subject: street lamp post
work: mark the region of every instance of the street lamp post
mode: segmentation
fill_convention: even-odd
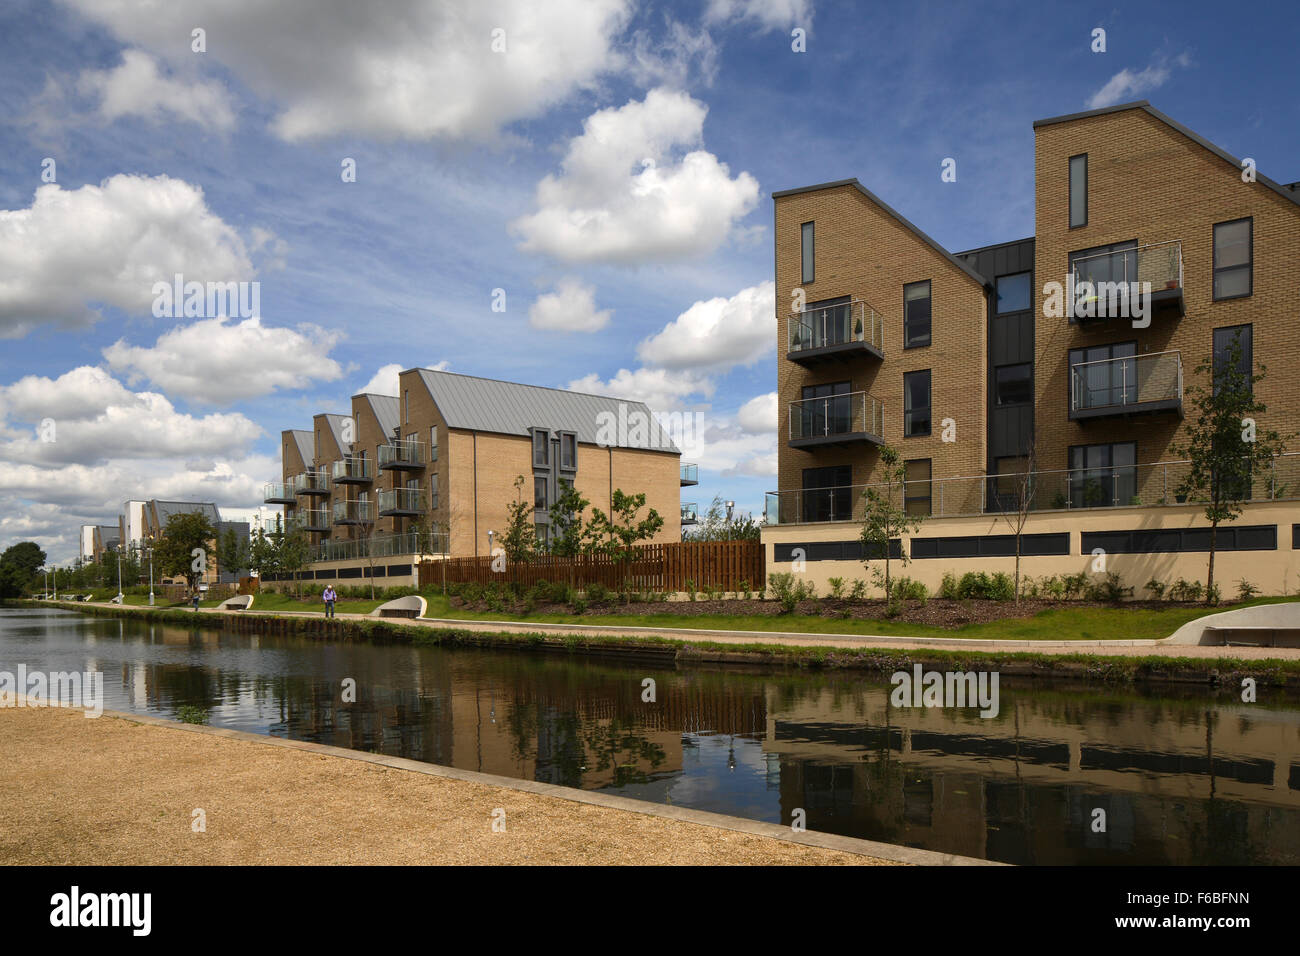
[[[149,606],[154,606],[155,600],[153,588],[152,569],[152,549],[151,547],[147,549],[149,562]]]
[[[727,517],[727,521],[730,523],[732,519],[735,502],[731,500],[725,502]]]
[[[117,603],[120,605],[124,604],[124,596],[122,586],[121,550],[119,548],[117,556],[118,576],[119,590],[117,596]]]

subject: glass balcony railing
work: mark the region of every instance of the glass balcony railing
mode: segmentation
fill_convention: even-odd
[[[331,525],[329,509],[323,508],[317,509],[297,509],[290,517],[287,523],[288,530],[300,530],[316,532],[323,532],[328,531]]]
[[[884,406],[879,400],[864,391],[794,401],[789,404],[789,437],[791,441],[809,444],[857,439],[883,441],[883,424]]]
[[[331,470],[332,479],[335,484],[346,484],[350,483],[363,484],[373,481],[374,474],[371,460],[367,458],[355,457],[348,457],[333,462]]]
[[[306,472],[295,477],[294,486],[297,495],[328,495],[330,491],[329,475],[323,470]]]
[[[397,441],[378,447],[378,466],[380,470],[391,469],[402,469],[413,470],[423,468],[425,463],[424,444],[417,441]]]
[[[1183,393],[1183,371],[1180,354],[1177,350],[1158,353],[1138,355],[1079,363],[1070,366],[1070,412],[1072,417],[1095,417],[1107,414],[1124,414],[1137,411],[1181,408]]]
[[[836,346],[852,347],[856,345],[867,345],[879,352],[883,352],[883,317],[865,300],[855,299],[848,302],[810,309],[787,316],[788,350],[792,360],[799,361],[802,354],[824,349],[834,351]]]
[[[1074,318],[1134,317],[1133,284],[1138,284],[1138,295],[1143,294],[1142,286],[1148,286],[1152,300],[1148,305],[1164,303],[1182,307],[1183,267],[1180,239],[1072,258],[1071,263],[1071,276],[1073,283]]]
[[[698,520],[698,512],[697,503],[683,503],[681,506],[681,524],[685,525],[696,524]]]
[[[294,504],[296,500],[296,494],[293,482],[284,483],[277,482],[264,485],[264,504]]]
[[[448,538],[445,533],[433,532],[406,532],[399,534],[379,535],[353,540],[327,540],[313,547],[310,553],[312,562],[340,561],[397,556],[444,555],[448,554]]]
[[[692,486],[698,484],[698,465],[693,463],[683,463],[680,467],[680,486]]]
[[[415,515],[422,514],[427,510],[425,500],[425,492],[423,488],[382,489],[378,494],[378,504],[380,516],[395,515]]]
[[[374,502],[369,500],[347,500],[333,502],[333,519],[335,524],[360,524],[375,521],[375,509]]]

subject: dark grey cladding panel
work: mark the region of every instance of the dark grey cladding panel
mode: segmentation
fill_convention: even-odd
[[[991,413],[991,423],[990,454],[993,458],[1019,456],[1027,453],[1032,436],[1033,420],[1033,407],[1030,405],[1001,408],[992,408]]]
[[[991,322],[989,350],[991,364],[995,366],[1032,362],[1034,358],[1034,312],[1023,312],[991,317]]]

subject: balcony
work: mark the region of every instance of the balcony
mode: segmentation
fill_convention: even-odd
[[[293,482],[286,483],[269,483],[264,486],[264,503],[290,505],[296,504],[296,496]]]
[[[1071,266],[1073,316],[1079,323],[1117,318],[1137,318],[1137,309],[1150,310],[1146,318],[1182,318],[1185,314],[1183,267],[1180,239],[1126,249],[1116,250],[1074,259]],[[1144,287],[1149,287],[1149,296],[1145,302],[1141,298]]]
[[[693,486],[698,484],[698,465],[691,463],[683,463],[680,467],[680,486]]]
[[[421,488],[381,489],[378,494],[379,516],[417,516],[425,513],[427,509],[425,503],[425,490]]]
[[[333,521],[335,525],[360,525],[370,523],[375,520],[375,513],[374,502],[367,500],[347,500],[333,502]]]
[[[330,492],[329,475],[323,471],[310,471],[296,476],[294,480],[294,488],[297,495],[320,496],[328,496]]]
[[[446,555],[450,546],[446,533],[409,531],[398,534],[380,535],[355,540],[333,539],[323,541],[311,549],[311,562],[349,560],[370,557],[390,557],[412,555]]]
[[[329,510],[324,508],[314,508],[312,509],[299,509],[288,520],[287,526],[289,530],[299,530],[313,532],[328,532],[331,526]]]
[[[1167,412],[1182,416],[1183,372],[1180,353],[1176,350],[1157,353],[1080,363],[1070,366],[1070,395],[1069,418],[1080,422],[1098,418]]]
[[[378,447],[378,466],[380,470],[404,470],[408,471],[423,470],[425,463],[424,446],[422,442],[412,441],[397,441]]]
[[[809,448],[863,444],[883,445],[883,403],[863,391],[791,402],[789,406],[789,446],[796,448]]]
[[[696,524],[698,521],[698,514],[697,503],[683,503],[681,506],[681,523],[683,526]]]
[[[860,358],[883,359],[883,318],[866,301],[854,299],[850,302],[808,310],[788,315],[788,359],[806,367],[828,363],[845,362]]]
[[[349,457],[332,462],[332,479],[335,485],[346,484],[370,484],[373,480],[373,472],[372,463],[368,458]]]

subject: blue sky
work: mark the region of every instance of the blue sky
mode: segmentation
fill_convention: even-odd
[[[258,506],[262,481],[278,478],[278,434],[322,411],[347,412],[350,396],[398,367],[437,364],[457,372],[644,398],[659,412],[697,413],[704,432],[685,457],[701,462],[700,506],[717,493],[756,513],[777,479],[771,191],[854,176],[952,251],[1033,234],[1033,119],[1142,98],[1282,183],[1300,179],[1295,53],[1285,8],[1261,3],[1239,18],[1210,3],[1124,5],[1003,3],[884,6],[799,0],[639,3],[627,0],[529,2],[401,0],[374,9],[346,3],[177,0],[150,14],[143,4],[12,0],[0,12],[0,543],[33,537],[59,562],[74,557],[79,524],[113,521],[125,497],[212,499],[231,512]],[[191,279],[259,281],[259,320],[154,317],[148,305],[151,282],[181,269]],[[957,160],[957,183],[939,181],[943,158]],[[1106,29],[1106,52],[1091,52],[1094,28]],[[791,51],[793,28],[806,31],[806,53]],[[356,160],[356,182],[342,182],[343,159]],[[204,52],[193,51],[192,27],[206,29]],[[493,289],[505,289],[505,311],[492,311]],[[45,159],[55,160],[55,183],[41,181]]]

